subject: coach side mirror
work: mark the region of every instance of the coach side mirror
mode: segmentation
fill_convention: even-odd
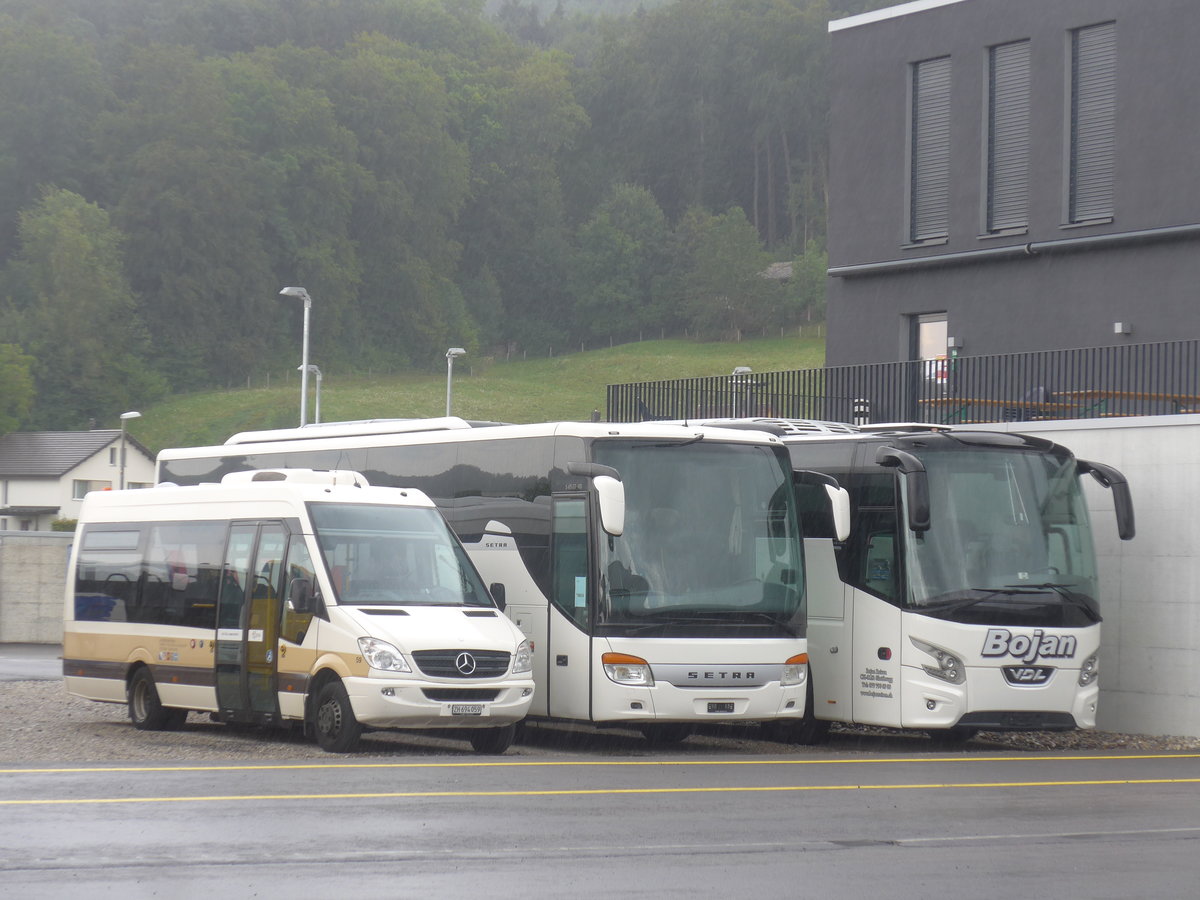
[[[919,534],[930,529],[930,499],[927,472],[922,462],[915,456],[905,451],[890,446],[882,446],[877,449],[875,460],[878,465],[891,468],[897,468],[905,477],[904,481],[907,487],[908,529]]]
[[[1100,484],[1112,492],[1120,540],[1131,540],[1135,535],[1135,525],[1134,510],[1128,483],[1124,475],[1114,467],[1086,460],[1077,460],[1077,471],[1081,474],[1089,474]]]
[[[607,475],[599,475],[592,480],[596,489],[599,501],[601,526],[608,535],[619,536],[623,533],[625,516],[625,495],[623,483],[615,478]]]

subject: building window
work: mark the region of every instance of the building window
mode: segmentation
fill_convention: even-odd
[[[109,447],[109,465],[118,465],[118,452],[116,447]]]
[[[89,491],[112,489],[112,481],[74,479],[73,482],[73,490],[72,497],[76,500],[82,500]]]
[[[1075,223],[1112,219],[1113,205],[1116,82],[1115,77],[1115,22],[1108,22],[1073,30],[1071,34],[1070,52],[1071,56],[1068,210],[1068,222]]]
[[[914,243],[944,239],[948,236],[950,113],[950,56],[914,63],[911,68],[910,174],[909,197],[909,240]]]
[[[987,156],[986,231],[992,233],[1028,228],[1029,117],[1030,113],[1030,41],[1023,40],[989,48],[987,115]]]

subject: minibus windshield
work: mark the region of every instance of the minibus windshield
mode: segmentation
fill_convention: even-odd
[[[495,606],[474,568],[438,512],[434,509],[384,505],[321,503],[309,503],[309,511],[338,605],[364,606],[411,606],[415,605],[489,607]]]

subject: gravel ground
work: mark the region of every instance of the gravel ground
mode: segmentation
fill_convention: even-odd
[[[0,683],[0,763],[39,764],[75,762],[292,760],[344,758],[327,755],[297,731],[241,728],[212,723],[205,714],[190,713],[186,725],[177,732],[139,732],[130,725],[124,705],[92,702],[67,695],[60,681],[17,681]],[[606,756],[661,756],[737,754],[771,756],[835,753],[850,754],[933,752],[993,753],[998,751],[1029,752],[1055,750],[1078,751],[1176,752],[1200,750],[1200,738],[1116,734],[1092,731],[1062,733],[982,734],[958,748],[933,747],[925,736],[882,729],[835,727],[828,743],[817,747],[796,747],[763,740],[754,728],[712,727],[678,745],[651,749],[636,732],[623,729],[602,730],[555,725],[529,725],[522,738],[505,755],[518,758],[555,755]],[[351,758],[410,756],[474,755],[466,741],[449,737],[401,732],[377,732],[366,735]]]

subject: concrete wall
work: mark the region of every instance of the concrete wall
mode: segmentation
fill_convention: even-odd
[[[1101,698],[1097,722],[1100,730],[1155,734],[1200,736],[1200,678],[1196,677],[1200,653],[1200,576],[1197,553],[1200,546],[1200,415],[1020,423],[978,427],[1039,435],[1071,449],[1077,456],[1113,465],[1124,473],[1129,482],[1137,517],[1137,535],[1130,543],[1118,540],[1110,493],[1087,477],[1086,488],[1095,531],[1101,582],[1100,600],[1104,621],[1101,654]]]
[[[59,643],[62,639],[62,617],[69,550],[75,535],[71,533],[0,531],[0,642],[43,643]]]

